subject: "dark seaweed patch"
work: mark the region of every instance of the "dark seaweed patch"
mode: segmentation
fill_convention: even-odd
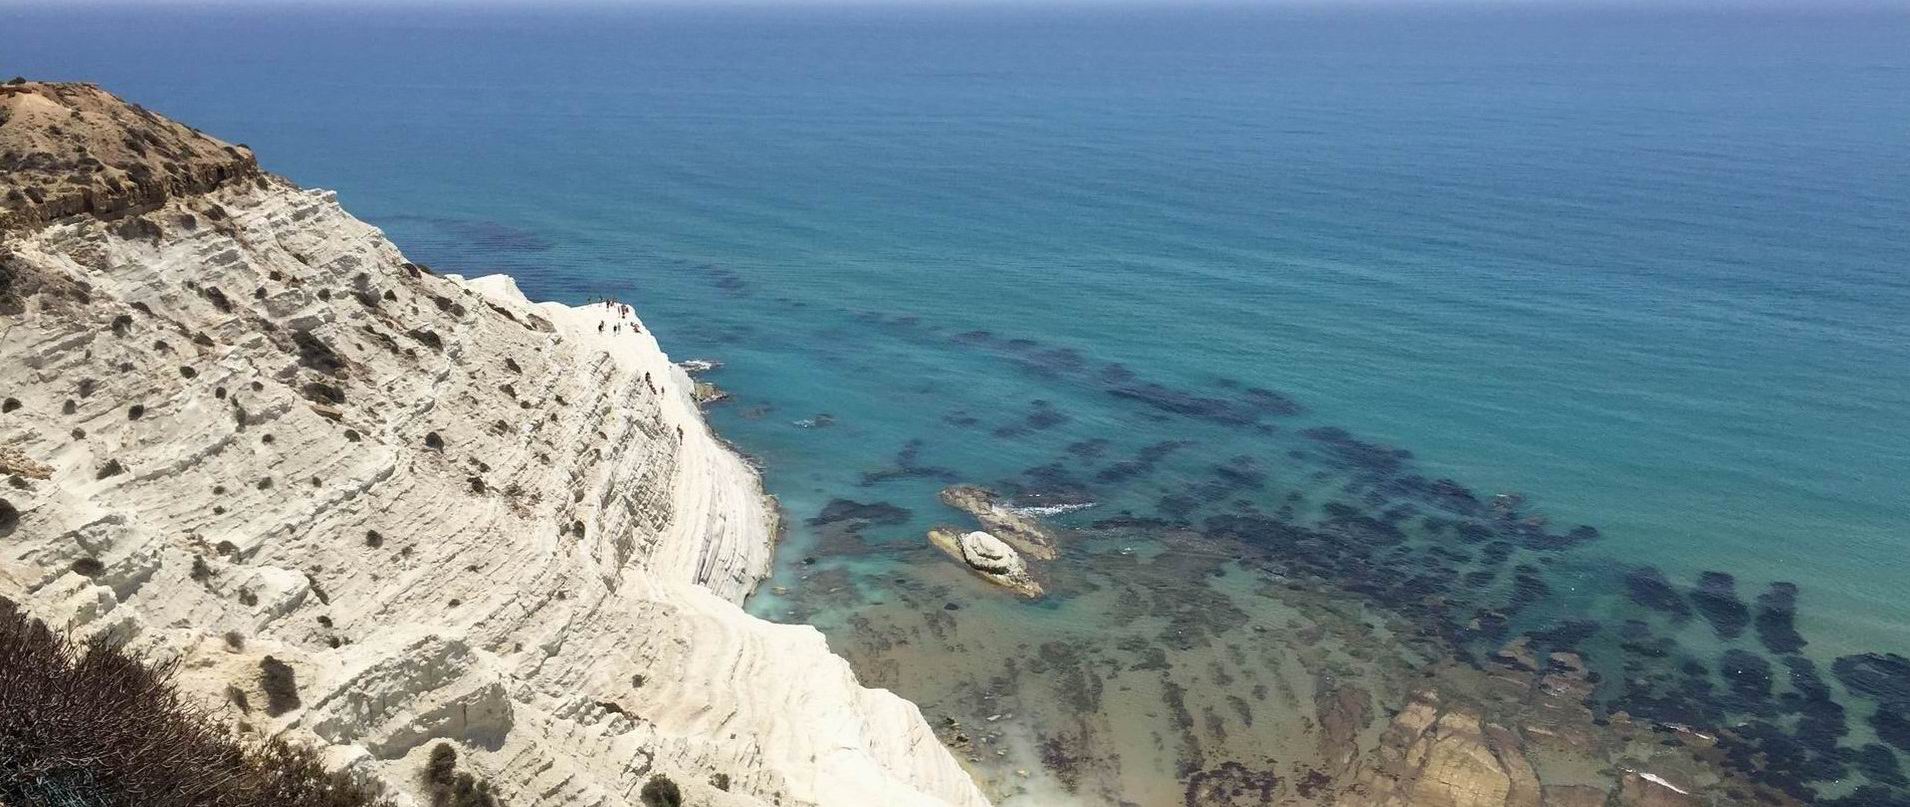
[[[907,441],[897,453],[893,467],[863,473],[859,485],[865,488],[890,480],[908,478],[931,478],[951,483],[959,481],[959,476],[951,469],[921,464],[920,455],[925,442],[918,438]]]
[[[1896,755],[1883,745],[1870,742],[1855,753],[1855,764],[1868,778],[1875,782],[1901,787],[1910,784],[1904,775]]]
[[[1839,681],[1855,692],[1886,702],[1910,702],[1910,659],[1894,653],[1867,653],[1840,657],[1833,663],[1832,670]]]
[[[1338,427],[1321,427],[1303,430],[1301,435],[1318,443],[1341,464],[1371,473],[1390,475],[1399,473],[1412,456],[1411,452],[1405,450],[1359,440],[1346,430]]]
[[[1631,599],[1639,605],[1668,614],[1679,620],[1687,619],[1691,609],[1659,570],[1653,567],[1636,567],[1627,573],[1624,580],[1627,592]]]
[[[1156,382],[1116,384],[1108,387],[1106,392],[1116,397],[1135,401],[1162,412],[1231,425],[1250,425],[1269,415],[1297,414],[1297,407],[1291,409],[1280,403],[1285,398],[1263,390],[1233,400],[1199,395],[1171,388]]]
[[[1794,583],[1776,582],[1770,585],[1766,592],[1758,597],[1755,624],[1760,641],[1770,652],[1778,654],[1796,653],[1808,643],[1797,631],[1794,624],[1798,588]]]
[[[1737,648],[1725,651],[1719,662],[1719,672],[1730,688],[1746,706],[1753,708],[1770,698],[1772,687],[1772,673],[1770,664],[1760,656]]]
[[[1120,483],[1150,473],[1169,455],[1192,444],[1186,441],[1169,440],[1153,443],[1140,449],[1132,459],[1114,464],[1096,474],[1096,481],[1104,483]]]
[[[1023,436],[1067,423],[1071,418],[1054,407],[1050,401],[1038,399],[1031,402],[1030,411],[1018,421],[1001,426],[994,430],[993,434],[1000,438],[1010,438]]]
[[[885,502],[863,503],[845,499],[834,499],[825,505],[818,515],[808,520],[809,525],[818,526],[848,522],[860,522],[866,525],[896,525],[905,523],[913,516],[910,510]]]
[[[1734,578],[1729,574],[1713,571],[1706,571],[1701,574],[1698,588],[1690,594],[1691,604],[1713,627],[1719,637],[1728,640],[1738,638],[1750,623],[1749,609],[1736,595]]]
[[[1085,460],[1098,459],[1104,455],[1110,444],[1108,440],[1101,438],[1095,438],[1071,443],[1065,449],[1070,454]]]
[[[1910,710],[1910,703],[1891,703],[1880,705],[1870,720],[1870,724],[1880,739],[1901,751],[1910,752]]]

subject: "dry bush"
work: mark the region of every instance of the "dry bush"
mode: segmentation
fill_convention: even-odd
[[[259,664],[261,689],[266,693],[268,700],[266,710],[268,715],[276,717],[299,708],[303,705],[298,693],[294,671],[290,666],[272,656],[265,656]]]
[[[492,792],[489,783],[478,779],[468,772],[457,771],[457,752],[449,743],[440,743],[432,748],[422,779],[432,807],[504,807],[503,802]]]
[[[359,784],[343,773],[328,772],[313,750],[279,741],[238,741],[199,707],[183,699],[169,682],[177,664],[146,665],[99,638],[79,646],[21,613],[10,602],[0,598],[0,804],[67,807],[387,807],[380,787]]]

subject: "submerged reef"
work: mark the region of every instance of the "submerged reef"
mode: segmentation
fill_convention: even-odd
[[[1225,380],[1179,388],[1082,349],[975,330],[943,336],[922,319],[883,318],[886,333],[996,358],[1049,386],[1123,401],[1150,427],[1128,434],[1085,432],[1057,398],[1043,397],[984,436],[1050,449],[1050,458],[989,485],[943,488],[940,498],[1025,554],[1043,577],[1039,602],[983,597],[966,564],[932,564],[863,575],[822,557],[813,578],[831,583],[794,588],[791,618],[846,612],[851,631],[830,633],[870,682],[895,688],[923,705],[951,743],[1001,796],[1057,788],[1092,803],[1420,805],[1907,804],[1901,752],[1910,748],[1910,700],[1903,657],[1879,652],[1813,663],[1795,619],[1804,594],[1794,583],[1760,581],[1760,592],[1725,570],[1684,574],[1596,560],[1597,526],[1553,523],[1525,494],[1481,491],[1422,470],[1413,452],[1333,425],[1274,423],[1309,415],[1292,396]],[[832,504],[819,545],[899,555],[884,542],[840,538],[861,528],[831,523],[848,509]],[[923,441],[914,441],[877,482],[920,474]],[[1089,513],[1034,517],[1025,504],[1096,502]],[[1614,599],[1588,609],[1586,583]],[[963,411],[944,425],[975,427],[982,419]],[[959,529],[937,543],[959,558]]]

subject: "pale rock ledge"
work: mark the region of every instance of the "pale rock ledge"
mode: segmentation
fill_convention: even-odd
[[[454,741],[467,768],[491,780],[512,805],[631,805],[652,773],[667,773],[699,805],[986,805],[986,801],[911,704],[886,691],[865,689],[813,628],[758,621],[737,607],[771,564],[775,512],[752,469],[710,434],[690,397],[691,382],[647,332],[598,333],[607,309],[529,303],[509,279],[440,277],[407,262],[378,230],[345,214],[333,196],[260,175],[107,222],[86,213],[0,235],[0,399],[0,441],[9,476],[0,482],[0,594],[81,635],[115,632],[147,656],[184,658],[183,686],[252,731],[290,733],[329,748],[330,758],[411,792],[432,743]],[[264,691],[259,664],[268,655],[291,668],[297,703]]]

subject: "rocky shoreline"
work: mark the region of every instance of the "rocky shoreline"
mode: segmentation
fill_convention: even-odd
[[[987,805],[986,800],[908,701],[862,685],[812,628],[761,622],[737,607],[770,567],[776,516],[755,472],[707,429],[687,376],[645,332],[611,338],[600,329],[617,311],[528,301],[507,276],[459,279],[407,261],[379,231],[342,211],[335,196],[258,172],[249,154],[86,86],[25,82],[1,93],[0,376],[8,380],[0,426],[0,596],[82,637],[111,636],[146,658],[180,663],[180,686],[243,734],[292,738],[321,748],[329,763],[413,797],[430,747],[451,742],[466,767],[511,804],[634,805],[645,782],[666,775],[695,804]]]

